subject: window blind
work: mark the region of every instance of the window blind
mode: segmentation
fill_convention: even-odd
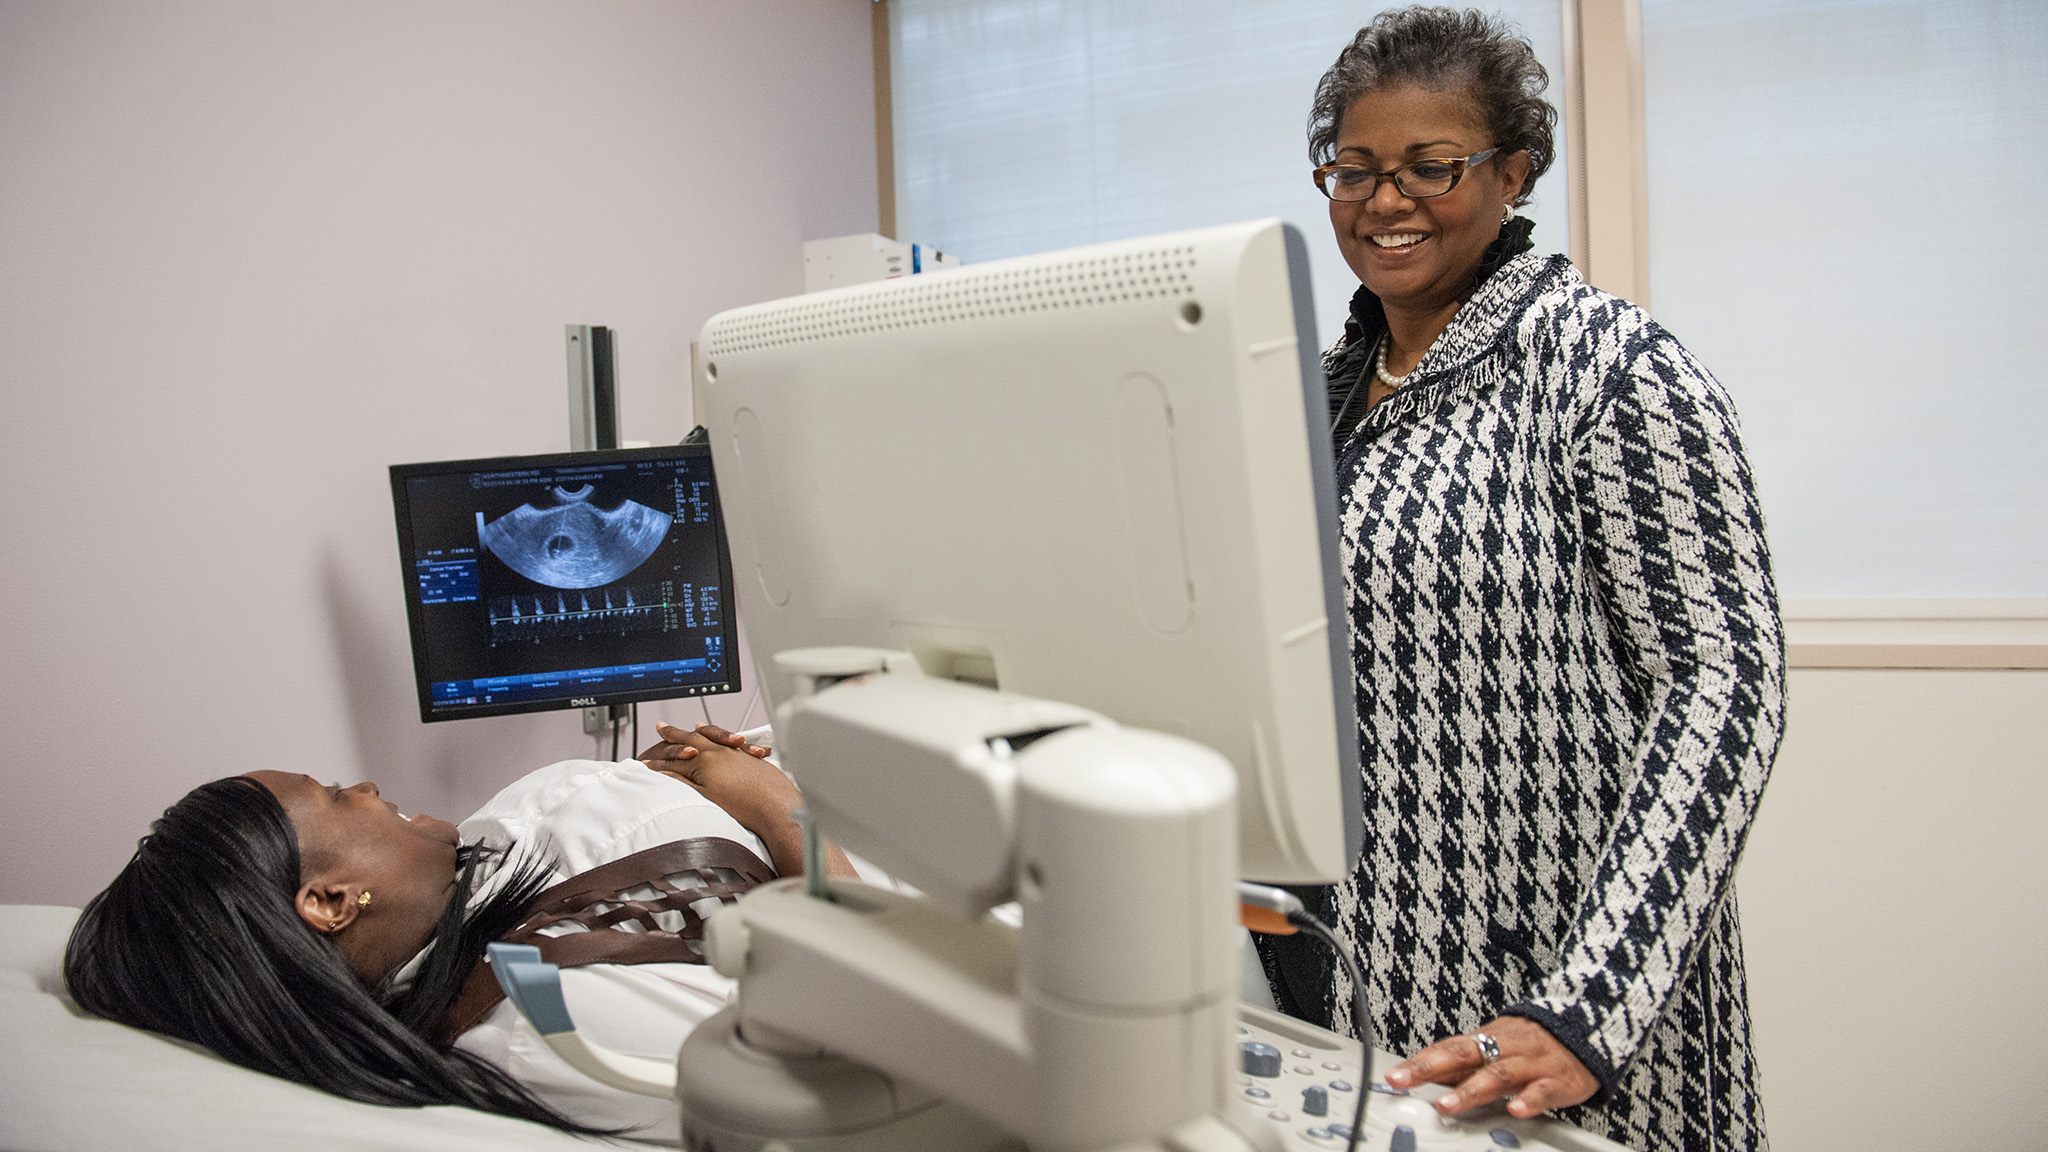
[[[1763,499],[1782,593],[1795,598],[2024,598],[2048,596],[2048,387],[2036,325],[2048,299],[2048,218],[2041,201],[2048,165],[2048,4],[1975,0],[1642,0],[1651,294],[1657,316],[1726,383],[1737,403]]]
[[[1276,215],[1300,227],[1309,243],[1320,340],[1336,337],[1357,282],[1334,245],[1325,201],[1310,181],[1305,126],[1316,82],[1375,9],[1354,3],[1197,0],[891,0],[891,68],[899,235],[975,262],[1076,245]],[[1556,0],[1495,5],[1528,34],[1557,89],[1562,87],[1561,18]],[[1546,251],[1568,251],[1565,168],[1561,157],[1535,190],[1536,243]]]

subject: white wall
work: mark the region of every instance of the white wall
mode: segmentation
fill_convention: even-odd
[[[687,343],[715,310],[801,291],[801,240],[873,229],[876,215],[869,0],[580,0],[0,2],[0,544],[0,901],[81,902],[111,878],[155,814],[197,782],[266,765],[379,784],[406,808],[457,817],[526,767],[594,750],[572,712],[422,726],[417,717],[385,466],[390,463],[567,448],[563,324],[606,323],[620,331],[623,436],[671,443],[689,428]],[[697,706],[670,702],[641,713],[693,719]]]
[[[1915,1152],[1925,1148],[2042,1148],[2034,1100],[2048,1075],[2048,991],[2043,988],[2048,929],[2048,670],[1801,669],[1791,675],[1787,734],[1737,876],[1755,1036],[1772,1145],[1783,1151]]]

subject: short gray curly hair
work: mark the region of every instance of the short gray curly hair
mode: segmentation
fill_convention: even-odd
[[[1361,30],[1319,82],[1307,125],[1311,162],[1318,166],[1332,161],[1345,112],[1364,94],[1403,83],[1439,90],[1456,86],[1470,91],[1497,146],[1505,152],[1527,151],[1532,166],[1514,203],[1528,203],[1530,190],[1555,159],[1554,133],[1558,112],[1542,95],[1549,78],[1527,39],[1507,20],[1473,9],[1415,6],[1383,12]]]

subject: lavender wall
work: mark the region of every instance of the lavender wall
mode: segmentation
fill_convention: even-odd
[[[715,310],[801,291],[801,240],[873,229],[876,218],[869,1],[435,0],[0,3],[0,710],[0,901],[79,903],[106,882],[158,811],[197,782],[262,766],[378,783],[404,808],[458,817],[527,767],[595,750],[572,712],[422,726],[416,716],[385,467],[394,462],[566,449],[564,323],[608,323],[620,332],[623,437],[672,442],[688,428],[688,341]],[[670,702],[641,715],[696,720],[697,705]],[[737,698],[711,707],[734,719]]]

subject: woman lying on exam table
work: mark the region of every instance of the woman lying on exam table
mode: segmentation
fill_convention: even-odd
[[[566,761],[540,769],[509,786],[459,826],[424,816],[405,817],[368,782],[341,789],[292,772],[262,771],[203,784],[163,813],[119,877],[81,913],[66,950],[64,978],[76,1003],[98,1016],[198,1043],[230,1061],[355,1100],[390,1105],[458,1104],[575,1131],[674,1139],[674,1103],[619,1092],[587,1079],[557,1059],[478,965],[485,944],[561,914],[539,934],[559,938],[592,928],[576,941],[598,945],[563,963],[563,990],[583,1033],[616,1050],[669,1061],[689,1029],[724,1006],[731,982],[695,962],[690,930],[718,898],[688,892],[734,892],[770,876],[802,873],[802,836],[791,811],[802,802],[795,785],[740,736],[707,725],[692,733],[661,724],[662,741],[629,762]],[[599,889],[653,905],[666,893],[682,895],[653,919],[669,933],[605,928],[616,901],[591,904],[591,877]],[[828,872],[854,875],[844,856],[828,846]]]

